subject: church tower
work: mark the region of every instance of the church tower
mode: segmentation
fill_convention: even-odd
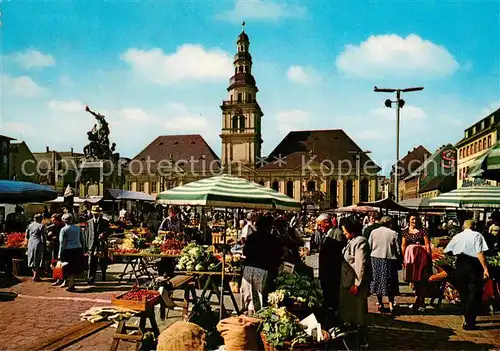
[[[244,21],[243,23],[243,30],[237,39],[237,52],[234,58],[234,74],[231,78],[227,89],[229,97],[228,100],[223,101],[221,108],[222,112],[222,131],[221,135],[222,143],[222,155],[221,159],[224,166],[229,166],[234,163],[238,163],[255,169],[257,162],[257,158],[261,156],[261,146],[262,142],[261,133],[261,121],[263,114],[257,100],[257,95],[258,89],[254,78],[252,75],[252,58],[249,52],[249,48],[250,44],[248,36],[244,30]]]

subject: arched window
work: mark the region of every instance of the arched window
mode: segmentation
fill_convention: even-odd
[[[243,66],[239,66],[239,73],[243,73]]]
[[[235,74],[239,73],[238,72],[238,68],[236,66],[235,68]]]
[[[245,71],[246,73],[250,73],[250,71],[249,66],[245,66]]]
[[[472,152],[476,153],[478,151],[477,148],[477,144],[479,143],[475,142],[474,145],[474,151]]]
[[[338,207],[337,198],[337,181],[335,180],[331,180],[330,183],[330,208],[336,208]]]
[[[492,144],[492,137],[490,134],[488,137],[488,148],[490,148]]]
[[[486,149],[486,138],[483,138],[482,142],[483,144],[483,150]]]
[[[238,129],[238,120],[239,120],[238,116],[233,116],[232,119],[232,129],[234,130]]]
[[[360,201],[365,202],[369,201],[369,183],[368,179],[364,179],[361,181],[360,188]]]
[[[310,191],[315,191],[316,189],[316,185],[315,181],[308,181],[307,186],[307,190]]]
[[[293,198],[294,196],[294,186],[293,181],[289,181],[287,182],[286,191],[286,195]]]
[[[353,181],[350,179],[348,179],[345,184],[345,197],[344,206],[351,206],[353,203]]]
[[[243,130],[244,128],[245,130],[245,118],[244,116],[240,116],[239,119],[239,128]]]
[[[278,181],[274,181],[272,184],[272,189],[276,191],[279,191],[279,183]]]
[[[459,157],[462,158],[463,158],[463,149],[460,149],[459,152]]]

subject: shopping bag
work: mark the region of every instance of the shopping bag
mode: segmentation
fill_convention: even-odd
[[[61,265],[54,267],[52,273],[52,278],[55,280],[62,280],[64,279],[63,268],[65,268]]]
[[[494,288],[493,281],[492,279],[488,279],[485,284],[484,286],[483,295],[483,301],[488,301],[494,299]]]

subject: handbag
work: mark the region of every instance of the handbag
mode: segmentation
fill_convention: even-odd
[[[65,268],[61,265],[57,265],[59,266],[54,267],[52,273],[52,278],[55,280],[63,280],[64,278],[63,268]]]

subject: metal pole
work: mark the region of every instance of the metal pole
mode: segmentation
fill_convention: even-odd
[[[400,90],[397,90],[396,100],[397,105],[396,116],[396,157],[395,178],[395,202],[399,202],[399,194],[398,177],[399,155],[399,144],[400,122],[400,102],[399,104],[400,96]]]
[[[360,193],[361,188],[360,183],[360,154],[359,152],[356,156],[356,168],[358,184],[357,186],[357,190],[356,192],[358,196],[358,203],[360,202],[360,198],[361,192]],[[356,204],[356,201],[353,202]]]

